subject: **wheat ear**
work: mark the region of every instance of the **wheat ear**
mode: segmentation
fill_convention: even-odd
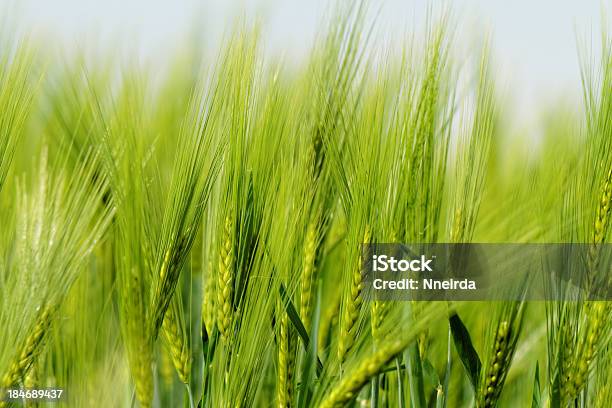
[[[319,327],[319,332],[318,341],[319,351],[322,352],[327,346],[332,328],[337,322],[340,308],[341,296],[335,296],[334,301],[326,309],[322,314]]]
[[[288,315],[283,309],[279,323],[278,348],[278,375],[277,394],[278,408],[285,408],[291,406],[293,395],[293,384],[295,360],[295,350],[294,337],[292,331]]]
[[[574,400],[579,394],[585,386],[592,365],[597,353],[599,344],[602,337],[608,316],[610,312],[610,307],[603,301],[587,302],[583,305],[586,314],[585,325],[585,335],[580,338],[573,350],[569,348],[572,343],[567,339],[563,358],[564,362],[561,383],[561,398],[564,403],[568,403]]]
[[[406,347],[406,343],[400,340],[394,340],[386,344],[383,344],[373,353],[359,363],[354,370],[347,372],[322,402],[319,408],[327,408],[340,407],[344,406],[355,397],[365,384],[369,382],[371,378],[378,374],[390,361]]]
[[[498,324],[492,352],[492,357],[486,369],[486,374],[479,393],[478,407],[491,407],[495,406],[499,398],[512,356],[511,334],[510,332],[511,328],[508,321],[503,321]]]
[[[34,360],[31,366],[27,372],[24,378],[23,385],[26,390],[31,390],[35,389],[40,388],[40,382],[41,360],[42,355],[38,357],[38,358]],[[38,401],[34,399],[30,400],[26,399],[24,405],[25,408],[34,408],[42,406]]]
[[[316,219],[309,221],[307,228],[304,246],[304,250],[302,270],[300,300],[300,317],[305,328],[309,331],[311,324],[311,315],[314,280],[316,269],[315,265],[318,239],[317,235],[318,233],[317,222]]]
[[[54,308],[46,307],[38,319],[35,326],[25,341],[23,346],[14,361],[10,364],[9,369],[2,377],[2,389],[10,388],[15,385],[26,376],[38,352],[40,347],[44,340],[45,335],[51,325]]]
[[[597,207],[595,219],[593,226],[592,244],[589,249],[588,259],[589,265],[589,272],[594,273],[597,269],[600,249],[600,245],[604,242],[609,223],[609,217],[611,208],[612,196],[612,168],[608,173],[601,189],[601,196]]]
[[[168,347],[172,360],[172,362],[177,372],[179,378],[182,383],[188,384],[191,370],[191,354],[189,344],[179,323],[179,318],[177,315],[176,309],[171,307],[166,312],[162,326],[162,331]]]
[[[135,387],[136,396],[140,404],[141,408],[148,408],[152,406],[153,389],[152,360],[152,346],[146,335],[146,314],[142,297],[144,292],[141,275],[136,267],[130,269],[126,288],[126,292],[123,296],[126,309],[124,319],[127,338],[128,358]]]
[[[215,282],[212,276],[213,267],[211,260],[208,265],[208,272],[204,286],[204,297],[202,307],[202,317],[204,326],[210,334],[215,324],[215,301],[214,297],[215,291]]]
[[[166,388],[170,389],[173,383],[173,378],[175,369],[170,352],[167,348],[160,349],[160,362],[158,366],[159,372],[160,375]]]
[[[581,311],[584,315],[585,327],[575,337],[566,330],[564,333],[563,356],[561,379],[561,398],[564,403],[573,401],[584,387],[601,338],[604,330],[605,320],[610,314],[612,307],[606,302],[598,302],[588,301],[583,304]],[[609,223],[612,198],[612,168],[604,180],[593,226],[592,244],[589,249],[588,260],[589,273],[595,273],[598,267],[600,244],[604,243]]]
[[[233,225],[231,217],[227,216],[224,223],[222,242],[219,255],[219,267],[218,280],[216,289],[217,293],[217,325],[222,337],[224,341],[228,341],[232,317],[232,297],[234,273],[234,257],[233,234]]]
[[[379,341],[381,336],[381,332],[380,328],[388,311],[388,303],[383,301],[378,301],[376,300],[372,302],[371,311],[371,328],[372,336],[375,342]]]
[[[338,361],[342,364],[348,351],[352,348],[355,338],[356,323],[361,309],[362,299],[361,294],[363,287],[361,268],[361,255],[352,273],[347,297],[345,299],[345,303],[340,324],[341,325],[338,343]],[[364,235],[363,243],[370,243],[370,232],[367,226]]]

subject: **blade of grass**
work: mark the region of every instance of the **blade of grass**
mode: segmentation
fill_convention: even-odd
[[[305,348],[309,348],[310,344],[310,340],[307,332],[297,312],[293,303],[287,294],[286,290],[283,284],[281,283],[279,290],[280,295],[286,311],[294,327],[297,331],[302,341]],[[323,365],[320,359],[317,356],[316,363],[316,372],[318,377],[320,375],[323,369]]]
[[[469,333],[463,322],[457,313],[453,313],[449,318],[450,327],[455,347],[461,361],[467,373],[474,391],[478,390],[478,386],[482,364],[477,352],[474,347]]]

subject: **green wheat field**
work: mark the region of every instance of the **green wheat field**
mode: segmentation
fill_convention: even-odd
[[[612,239],[612,39],[605,33],[594,33],[599,42],[578,54],[583,91],[577,114],[560,106],[542,106],[543,130],[538,142],[507,131],[512,116],[506,111],[493,60],[494,41],[484,40],[465,55],[456,50],[454,13],[431,13],[423,32],[413,32],[402,45],[375,46],[376,8],[362,2],[340,2],[322,23],[306,60],[296,68],[263,52],[259,24],[238,20],[217,52],[204,55],[195,45],[182,47],[162,75],[146,65],[122,63],[111,54],[92,59],[85,51],[61,58],[47,54],[44,42],[4,28],[0,48],[0,385],[0,406],[133,407],[403,407],[610,407],[612,403],[612,302],[570,297],[556,301],[426,302],[375,301],[366,297],[361,272],[361,244],[378,242],[419,243],[609,243]],[[9,390],[63,389],[61,401],[42,401],[22,396],[8,400]]]

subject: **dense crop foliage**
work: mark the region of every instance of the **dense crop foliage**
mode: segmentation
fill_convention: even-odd
[[[41,63],[50,56],[26,42],[12,41],[0,53],[0,388],[65,388],[65,406],[216,407],[282,406],[478,407],[609,406],[612,395],[610,361],[611,303],[572,298],[546,302],[385,302],[366,299],[361,271],[361,242],[577,242],[602,245],[612,239],[612,41],[603,35],[601,61],[583,64],[584,119],[569,117],[560,110],[545,128],[544,137],[526,159],[524,142],[503,130],[504,115],[486,42],[468,56],[456,55],[450,19],[445,14],[399,50],[373,48],[372,22],[366,5],[340,6],[318,37],[306,62],[297,70],[264,58],[256,26],[237,28],[215,58],[205,58],[195,50],[177,59],[160,83],[144,68],[92,63],[85,56],[55,64]],[[590,266],[601,262],[596,248],[589,255]]]

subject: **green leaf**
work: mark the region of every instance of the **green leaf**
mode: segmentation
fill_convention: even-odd
[[[308,334],[292,302],[286,292],[286,289],[282,283],[279,288],[281,299],[285,307],[287,313],[290,320],[294,326],[303,342],[306,349],[308,349],[310,342]],[[319,358],[317,356],[317,361],[316,370],[317,376],[320,376],[323,368],[322,364]]]
[[[537,361],[536,366],[534,380],[532,399],[532,408],[540,408],[541,406],[541,392],[539,374],[539,364]]]
[[[557,408],[561,407],[560,375],[562,366],[562,353],[559,351],[557,351],[554,360],[554,364],[556,365],[553,377],[550,385],[551,389],[550,398],[550,407]]]
[[[446,396],[443,390],[442,385],[439,385],[436,390],[436,400],[435,398],[436,404],[436,408],[443,408],[446,402]]]
[[[428,383],[431,387],[435,388],[441,384],[439,376],[436,370],[428,359],[422,360],[422,365],[424,376]]]
[[[317,295],[311,330],[313,340],[306,349],[305,347],[306,352],[303,356],[302,367],[302,373],[301,377],[302,385],[298,391],[298,402],[297,406],[301,408],[306,408],[312,405],[312,397],[315,384],[313,380],[313,368],[318,366],[315,364],[319,363],[317,355],[318,343],[318,330],[321,310],[322,288],[321,284],[317,285]]]
[[[450,326],[454,344],[460,359],[467,372],[474,391],[477,391],[482,363],[474,347],[469,333],[458,314],[454,313],[449,318]]]
[[[408,376],[412,406],[414,408],[423,408],[427,407],[424,391],[423,374],[423,370],[418,348],[418,344],[415,340],[409,347],[405,353],[405,357],[408,365]]]
[[[438,395],[438,400],[441,398],[442,401],[441,404],[443,408],[446,408],[447,402],[447,395],[449,387],[452,367],[451,337],[451,329],[449,324],[448,330],[447,341],[447,358],[444,376],[444,381],[442,385],[442,393],[441,397],[439,392]]]
[[[379,390],[379,381],[380,377],[378,375],[374,375],[370,381],[371,383],[370,407],[371,408],[378,408]]]
[[[403,383],[401,373],[401,358],[402,360],[401,355],[396,358],[395,363],[395,369],[397,374],[398,382],[398,406],[399,408],[403,408],[405,407],[404,400],[404,394]]]
[[[202,325],[202,351],[203,355],[202,366],[202,398],[200,402],[201,404],[205,404],[210,393],[211,375],[210,365],[213,359],[218,341],[219,337],[219,332],[216,326],[213,326],[212,332],[209,334],[204,325]]]

